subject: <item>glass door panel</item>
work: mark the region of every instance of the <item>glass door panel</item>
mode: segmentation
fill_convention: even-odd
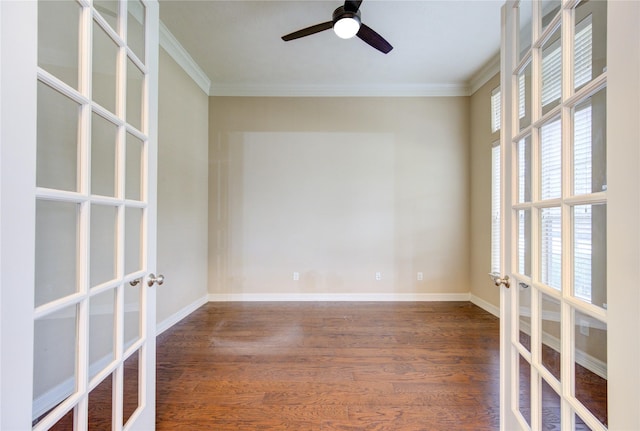
[[[575,7],[574,17],[574,88],[577,90],[606,71],[607,59],[607,1],[584,0]]]
[[[79,148],[78,143],[80,111],[80,105],[66,96],[40,81],[38,85],[37,147],[37,171],[36,186],[67,191],[78,191],[78,168]]]
[[[600,321],[582,312],[574,310],[574,335],[575,339],[574,352],[575,363],[574,368],[574,392],[576,399],[582,403],[600,422],[606,426],[608,422],[607,403],[607,325]]]
[[[562,342],[560,301],[545,294],[541,294],[541,337],[540,344],[541,363],[559,382],[561,378],[561,348]]]
[[[577,195],[601,192],[607,190],[606,166],[606,88],[603,88],[593,95],[576,105],[572,110],[573,122],[573,193]]]
[[[117,160],[116,155],[118,127],[108,120],[95,113],[92,114],[91,135],[91,194],[113,197],[116,197],[116,164]]]
[[[116,113],[117,94],[117,90],[116,86],[117,82],[118,57],[119,49],[116,43],[98,23],[93,21],[93,44],[92,89],[92,98],[100,105],[112,113]]]
[[[76,330],[78,311],[76,306],[71,306],[34,321],[34,349],[33,418],[35,423],[77,391],[78,378],[76,374],[78,335]]]
[[[127,4],[128,12],[127,27],[127,44],[140,61],[145,62],[145,38],[144,34],[145,24],[145,6],[138,0],[130,0]]]
[[[562,73],[561,40],[561,27],[558,27],[544,44],[542,50],[542,70],[541,74],[542,78],[541,95],[542,115],[544,115],[554,108],[559,105],[562,91]]]
[[[78,204],[45,200],[37,200],[36,205],[36,253],[35,257],[37,268],[35,275],[35,306],[37,307],[65,297],[78,292],[78,283],[77,276],[78,268],[77,259],[79,254],[78,249],[77,227],[78,221]]]
[[[41,1],[38,4],[39,11],[38,16],[38,65],[45,70],[55,76],[66,84],[75,89],[79,89],[79,36],[78,27],[80,23],[80,13],[82,9],[77,2],[65,0],[55,1]]]
[[[89,272],[90,270],[90,287],[94,287],[106,282],[110,281],[116,278],[116,251],[117,243],[116,239],[117,219],[117,207],[113,206],[99,205],[91,205],[90,245],[90,254],[91,258]]]
[[[518,88],[518,101],[519,129],[523,130],[531,124],[531,112],[532,108],[531,104],[532,84],[531,78],[532,69],[530,61],[517,76]]]
[[[90,308],[89,337],[89,381],[111,364],[115,358],[115,307],[115,289],[108,289],[108,290],[92,297],[89,304]]]
[[[531,202],[532,198],[531,191],[532,193],[531,180],[532,157],[531,142],[531,136],[527,136],[519,141],[517,145],[517,177],[518,203]]]

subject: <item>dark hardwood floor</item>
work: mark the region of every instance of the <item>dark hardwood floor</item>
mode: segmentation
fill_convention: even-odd
[[[497,318],[468,302],[374,303],[209,303],[158,337],[157,354],[157,430],[293,430],[297,431],[314,430],[495,430],[499,428],[499,324]]]

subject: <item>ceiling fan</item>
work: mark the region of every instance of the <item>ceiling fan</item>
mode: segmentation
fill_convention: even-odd
[[[361,22],[361,14],[359,8],[363,0],[346,0],[343,6],[338,7],[333,13],[332,20],[305,28],[286,35],[281,37],[284,41],[288,41],[311,35],[326,30],[333,28],[334,32],[341,38],[346,39],[356,36],[374,48],[386,54],[393,49],[392,45],[371,28]]]

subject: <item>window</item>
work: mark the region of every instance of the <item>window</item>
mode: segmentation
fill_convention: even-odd
[[[491,129],[492,133],[499,131],[501,127],[501,96],[500,87],[496,87],[492,92],[491,97]]]
[[[492,149],[492,175],[491,198],[491,273],[501,273],[500,263],[501,219],[501,175],[500,148],[499,143],[495,143]]]

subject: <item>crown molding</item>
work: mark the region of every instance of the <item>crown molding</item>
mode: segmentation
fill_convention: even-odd
[[[455,83],[447,84],[384,85],[365,86],[351,85],[269,85],[265,86],[257,85],[214,84],[211,87],[209,96],[261,97],[455,97],[466,96],[470,95],[468,86]]]
[[[160,22],[160,45],[184,70],[205,93],[205,94],[209,95],[211,86],[211,82],[209,78],[203,70],[199,66],[186,50],[169,30],[161,20]]]
[[[500,71],[500,54],[499,52],[491,58],[469,81],[469,95],[473,94],[492,78]]]

